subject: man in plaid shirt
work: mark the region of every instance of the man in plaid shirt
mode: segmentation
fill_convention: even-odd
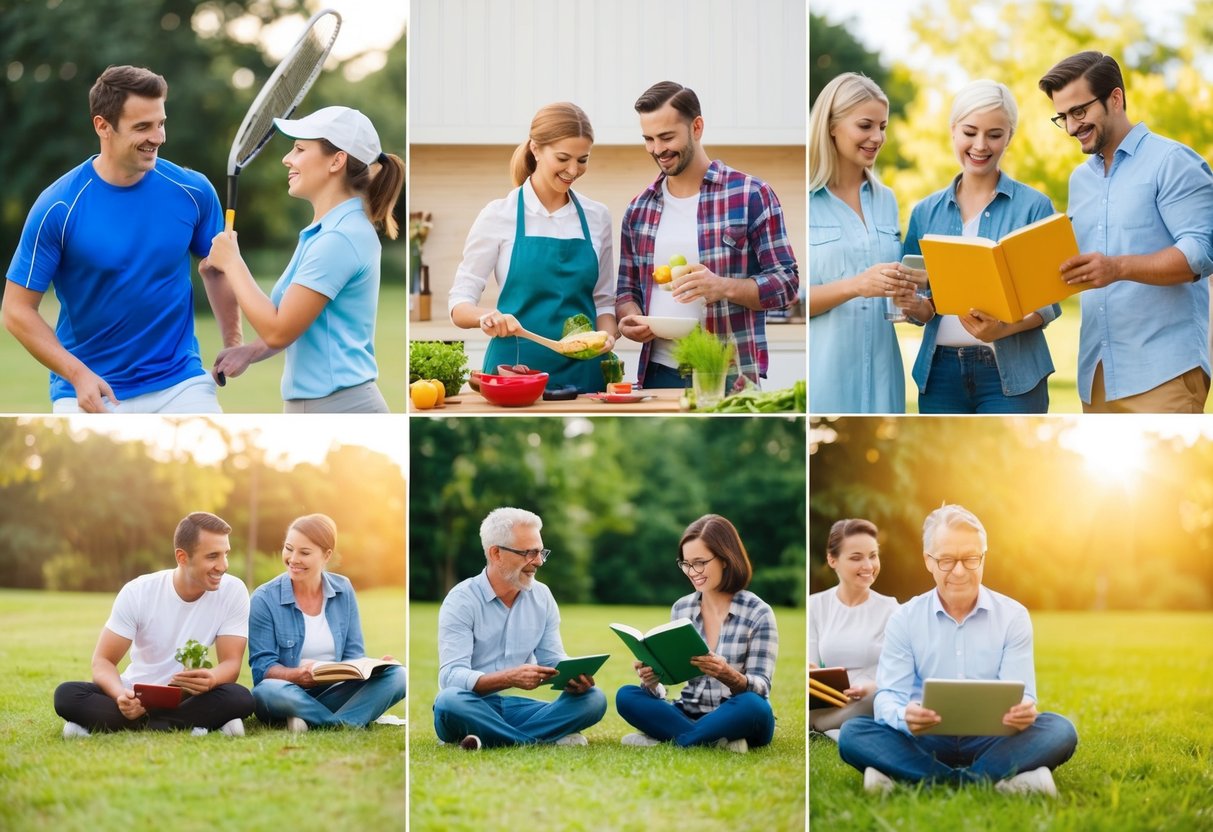
[[[705,125],[696,93],[678,83],[666,81],[654,85],[634,103],[640,118],[646,148],[662,171],[655,181],[630,203],[623,217],[616,305],[620,334],[643,344],[637,381],[648,388],[685,386],[673,356],[673,342],[657,338],[635,315],[698,318],[710,332],[736,343],[738,370],[756,384],[767,373],[768,355],[765,333],[765,310],[783,308],[796,300],[799,284],[797,264],[786,234],[781,206],[773,190],[763,181],[710,159],[700,142]],[[693,267],[687,275],[674,282],[672,291],[654,290],[653,270],[679,254]]]

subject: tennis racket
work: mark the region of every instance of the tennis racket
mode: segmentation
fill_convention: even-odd
[[[318,12],[309,19],[305,31],[268,78],[249,108],[237,132],[230,151],[227,170],[227,208],[225,216],[225,231],[231,231],[234,226],[238,179],[241,170],[259,153],[275,132],[273,120],[277,118],[289,118],[317,78],[331,50],[341,26],[341,17],[337,12],[327,9]]]

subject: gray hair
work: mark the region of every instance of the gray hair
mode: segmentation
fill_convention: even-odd
[[[982,552],[987,550],[987,533],[981,521],[970,511],[959,505],[946,503],[939,508],[930,513],[924,521],[923,528],[923,542],[924,552],[934,554],[934,546],[938,531],[942,528],[968,527],[976,531],[979,535]]]
[[[537,530],[542,530],[542,520],[537,514],[524,509],[509,507],[501,507],[490,512],[482,522],[480,529],[481,542],[487,558],[488,550],[493,546],[511,546],[514,539],[514,527],[519,526],[530,527]]]
[[[963,119],[976,112],[982,112],[994,109],[1001,110],[1008,119],[1012,134],[1016,129],[1018,117],[1018,107],[1011,90],[1004,84],[988,79],[974,80],[963,87],[956,95],[953,101],[950,124],[953,127]]]

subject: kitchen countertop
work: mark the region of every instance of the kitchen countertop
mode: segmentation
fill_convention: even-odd
[[[617,415],[633,413],[679,413],[680,389],[656,389],[640,392],[653,397],[640,402],[611,404],[590,399],[583,395],[569,401],[547,401],[540,399],[533,404],[525,407],[503,407],[492,404],[477,393],[469,391],[447,399],[444,407],[420,410],[413,407],[410,400],[408,413],[447,416],[479,414],[506,415],[510,414],[545,415],[577,414],[586,415]]]

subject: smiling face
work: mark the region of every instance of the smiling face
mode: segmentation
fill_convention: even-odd
[[[315,587],[321,582],[323,570],[333,552],[323,549],[297,529],[291,527],[286,536],[282,550],[282,559],[292,582]]]
[[[1012,130],[1010,120],[1003,109],[997,107],[965,115],[952,127],[952,138],[955,153],[965,174],[980,176],[997,173],[1001,159],[1011,140]]]
[[[675,177],[683,173],[693,162],[698,145],[698,139],[702,135],[703,121],[701,116],[688,123],[683,115],[669,102],[652,112],[639,114],[641,128],[646,150],[665,174],[670,177]]]
[[[496,546],[491,548],[491,554],[496,559],[491,561],[498,576],[516,590],[527,591],[533,588],[536,573],[542,565],[537,557],[526,557]],[[515,524],[510,548],[522,551],[543,549],[543,541],[538,528]]]
[[[681,560],[694,568],[683,570],[686,576],[696,591],[707,592],[718,590],[723,580],[724,561],[715,555],[701,539],[695,538],[684,543],[681,550]],[[702,567],[702,574],[697,574],[696,570]]]
[[[536,161],[536,170],[531,174],[532,186],[561,195],[566,194],[576,180],[586,173],[593,141],[584,137],[570,137],[541,146],[532,143],[531,149]]]
[[[1115,105],[1114,99],[1119,100],[1120,93],[1116,90],[1103,102],[1090,100],[1095,98],[1087,78],[1080,77],[1051,95],[1053,106],[1058,114],[1066,113],[1065,130],[1078,140],[1084,154],[1091,155],[1103,153],[1113,133],[1112,113],[1110,107]],[[1068,116],[1070,110],[1081,106],[1086,109],[1081,120]]]
[[[340,167],[344,154],[340,152],[332,155],[327,154],[319,140],[309,140],[295,139],[289,152],[283,157],[282,162],[287,168],[288,193],[295,198],[308,199],[319,193],[331,181],[331,177]]]
[[[145,173],[154,168],[160,146],[166,142],[166,130],[165,99],[130,95],[126,99],[116,125],[111,125],[101,116],[94,117],[94,126],[101,140],[101,154],[106,163],[125,181],[135,182]]]
[[[230,552],[229,535],[200,529],[197,542],[192,553],[187,553],[179,548],[176,552],[177,562],[181,568],[182,588],[190,595],[201,592],[218,590],[223,576],[228,571],[228,556]]]
[[[837,555],[827,554],[828,565],[837,572],[840,584],[855,593],[861,593],[869,589],[880,572],[879,548],[876,538],[868,534],[858,533],[845,537],[839,547]]]
[[[930,554],[937,558],[957,558],[957,563],[949,573],[939,568],[936,561],[924,554],[924,562],[934,578],[940,598],[951,611],[968,612],[976,602],[984,571],[984,560],[977,568],[970,570],[959,559],[984,554],[981,535],[977,530],[968,526],[942,526],[936,531],[933,550]]]
[[[888,106],[880,99],[870,99],[856,106],[844,115],[832,126],[830,131],[841,163],[866,168],[872,168],[885,141],[888,118]]]

